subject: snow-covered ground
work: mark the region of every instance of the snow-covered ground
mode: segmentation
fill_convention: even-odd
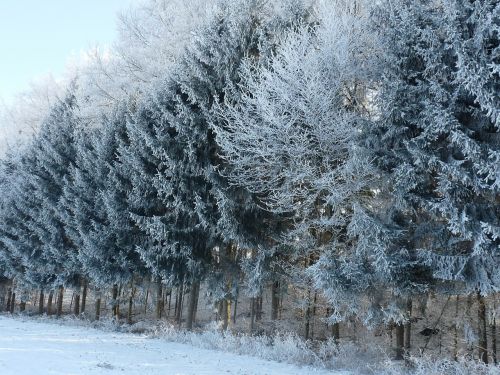
[[[219,375],[223,374],[254,375],[327,375],[346,375],[346,373],[300,367],[217,351],[201,349],[186,345],[140,335],[100,331],[92,328],[67,326],[51,323],[23,320],[7,317],[0,317],[0,375],[47,375],[51,374],[64,375],[122,374],[159,375]]]

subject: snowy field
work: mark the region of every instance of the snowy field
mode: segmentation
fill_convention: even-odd
[[[146,336],[102,331],[83,327],[71,327],[48,323],[21,320],[7,317],[0,317],[0,375],[50,375],[90,375],[95,374],[150,375],[154,374],[163,375],[213,375],[227,374],[250,375],[310,375],[348,375],[344,372],[336,372],[300,367],[222,352],[196,348],[188,345],[169,342],[159,339],[153,339]]]

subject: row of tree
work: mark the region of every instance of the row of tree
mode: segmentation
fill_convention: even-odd
[[[331,306],[330,323],[339,323],[354,314],[368,326],[397,323],[398,357],[403,354],[404,322],[408,322],[412,299],[429,293],[478,295],[480,324],[486,320],[483,297],[500,289],[500,4],[493,0],[414,1],[398,0],[377,2],[253,1],[219,2],[187,36],[182,34],[182,52],[172,52],[161,74],[116,100],[97,119],[87,116],[99,94],[78,95],[78,79],[70,85],[64,98],[54,105],[31,142],[3,157],[0,174],[0,261],[3,274],[25,288],[49,291],[69,286],[78,289],[90,282],[97,287],[113,289],[152,278],[169,287],[188,285],[190,292],[186,327],[192,328],[201,282],[208,285],[214,302],[221,302],[225,312],[241,290],[257,301],[265,285],[295,284],[321,293]],[[486,344],[480,343],[480,359],[487,361]]]

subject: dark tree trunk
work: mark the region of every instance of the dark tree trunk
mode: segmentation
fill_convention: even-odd
[[[15,310],[15,305],[16,293],[14,292],[12,292],[10,306],[10,313],[13,314]]]
[[[184,285],[182,282],[181,285],[179,287],[179,298],[177,312],[176,321],[179,326],[180,326],[182,320],[182,316],[183,310],[182,312],[183,306],[183,301]]]
[[[59,289],[57,304],[57,307],[56,316],[59,317],[62,315],[63,299],[64,290],[63,286],[60,286]]]
[[[497,363],[497,342],[496,335],[497,337],[496,326],[496,319],[494,316],[491,325],[491,347],[493,363],[496,365]]]
[[[260,321],[262,318],[262,314],[263,310],[262,309],[262,303],[263,301],[262,294],[258,297],[257,297],[255,306],[256,306],[255,316],[257,321]]]
[[[233,325],[236,324],[237,311],[238,303],[238,297],[239,295],[238,290],[237,290],[234,302],[233,316],[232,317]]]
[[[75,316],[78,316],[80,313],[80,288],[78,288],[74,297],[74,310],[73,312]]]
[[[404,345],[405,351],[408,353],[411,348],[411,328],[412,308],[412,300],[408,298],[407,305],[406,313],[407,317],[407,322],[405,323],[404,330],[405,330]]]
[[[156,304],[156,319],[161,319],[162,316],[163,304],[162,289],[163,291],[161,279],[160,281],[160,278],[157,282],[157,290],[156,299],[157,297]]]
[[[47,304],[47,314],[48,316],[52,315],[52,311],[53,295],[53,290],[50,290],[49,293]]]
[[[179,305],[179,299],[180,291],[179,293],[180,288],[181,287],[177,286],[176,296],[175,300],[174,309],[174,319],[176,319],[177,315],[177,313]]]
[[[193,325],[194,321],[196,305],[196,301],[198,297],[199,289],[199,283],[197,282],[193,282],[191,286],[191,289],[189,299],[188,313],[186,323],[186,327],[188,330],[192,330]]]
[[[309,339],[310,330],[311,312],[311,288],[308,289],[307,305],[305,313],[305,324],[304,335],[305,341]]]
[[[100,319],[101,305],[101,298],[99,295],[96,299],[95,304],[95,320],[99,320]]]
[[[198,304],[199,300],[200,292],[201,285],[198,283],[197,289],[198,289],[196,294],[195,305],[193,315],[193,322],[196,322],[196,318],[198,310]]]
[[[168,295],[168,303],[166,311],[167,311],[167,318],[170,318],[171,308],[172,291],[172,288],[169,288]]]
[[[488,363],[488,354],[487,341],[486,318],[486,308],[484,298],[478,291],[477,295],[478,305],[478,312],[479,334],[479,341],[478,345],[479,359],[486,364]]]
[[[255,328],[255,297],[253,297],[251,298],[250,309],[250,330],[251,334],[254,330]]]
[[[12,288],[10,288],[8,289],[7,298],[7,302],[5,311],[9,312],[11,311],[12,295]]]
[[[337,322],[332,325],[332,337],[334,338],[335,342],[338,342],[340,338],[340,326],[339,322]]]
[[[311,327],[310,332],[311,330],[310,337],[312,339],[314,339],[314,326],[316,314],[317,306],[316,308],[317,302],[317,292],[315,292],[313,301],[312,312]]]
[[[399,323],[398,325],[397,323],[395,327],[396,331],[396,339],[395,358],[397,360],[402,360],[404,356],[404,332],[405,332],[403,324]]]
[[[43,314],[44,310],[44,301],[45,295],[44,297],[44,292],[45,291],[41,290],[40,291],[39,297],[38,312],[40,315]]]
[[[118,295],[118,285],[116,284],[114,284],[112,288],[112,312],[113,318],[118,319],[119,319],[119,314]]]
[[[458,336],[458,324],[459,318],[458,320],[459,314],[459,295],[456,296],[455,305],[455,314],[454,321],[455,319],[454,330],[454,343],[453,354],[453,358],[456,362],[458,359],[458,347],[459,343]]]
[[[494,313],[492,319],[490,328],[491,330],[491,351],[493,363],[496,365],[497,363],[497,339],[496,318],[496,310],[497,306],[496,301],[496,295],[493,295],[493,309]]]
[[[81,305],[80,310],[81,314],[83,314],[85,313],[86,303],[87,296],[88,284],[86,280],[83,280],[83,288],[81,300]]]
[[[132,324],[133,308],[133,302],[135,291],[133,283],[131,280],[130,293],[128,304],[127,319],[128,324]]]
[[[467,297],[466,304],[466,310],[465,312],[466,320],[470,327],[473,327],[475,319],[473,318],[472,314],[473,298],[474,298],[472,293],[469,293]],[[468,340],[467,347],[467,352],[469,356],[473,356],[474,346],[472,343],[472,340]]]
[[[221,300],[217,302],[217,312],[216,321],[218,322],[223,319],[222,318],[223,305],[222,300]]]
[[[149,288],[147,288],[146,293],[144,304],[144,315],[148,314],[147,313],[147,307],[149,295]]]
[[[279,314],[278,319],[282,319],[283,309],[283,304],[284,296],[283,294],[279,300]]]
[[[331,330],[331,336],[334,340],[335,344],[336,342],[337,344],[340,337],[339,324],[338,322],[332,324],[327,321],[326,324],[326,329],[330,328]],[[332,314],[332,310],[331,308],[327,308],[326,311],[326,318],[328,319],[330,318]]]
[[[273,320],[277,320],[278,318],[279,304],[279,283],[280,282],[276,281],[272,283],[271,298],[271,303],[272,307],[271,314],[271,319]]]
[[[34,293],[32,294],[33,300],[32,305],[35,306],[36,306],[38,302],[39,295],[38,293]]]

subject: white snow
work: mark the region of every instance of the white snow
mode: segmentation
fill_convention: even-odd
[[[234,375],[313,375],[348,375],[344,373],[304,367],[300,367],[217,351],[196,348],[188,345],[170,342],[141,335],[107,332],[85,327],[64,326],[59,324],[17,319],[2,316],[0,320],[0,375],[48,374],[67,375],[119,374],[126,375],[138,374],[143,375],[159,374],[164,375],[218,375],[223,374]]]

